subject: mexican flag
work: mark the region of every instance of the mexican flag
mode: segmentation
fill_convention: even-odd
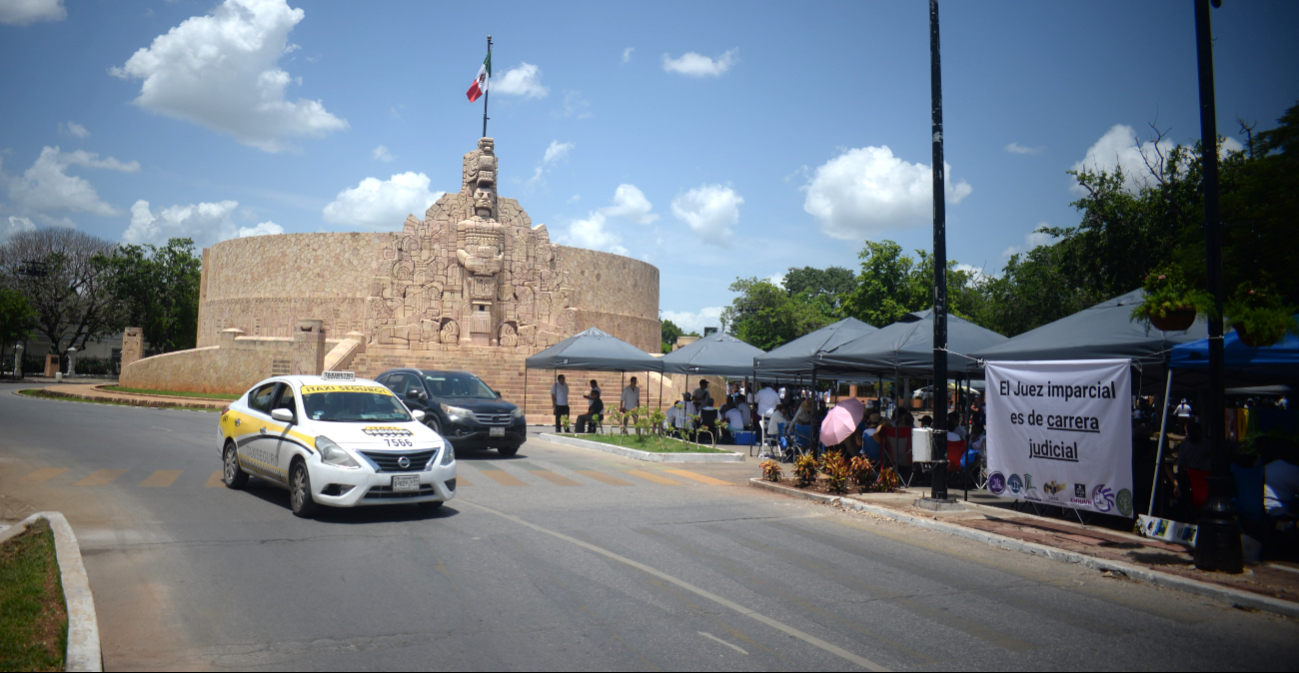
[[[473,83],[467,92],[469,102],[474,102],[484,94],[488,89],[488,85],[491,74],[491,56],[489,52],[479,70]]]

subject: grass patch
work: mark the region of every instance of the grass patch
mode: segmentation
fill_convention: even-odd
[[[24,389],[17,392],[22,395],[29,397],[54,400],[115,406],[136,407],[141,407],[190,411],[201,411],[219,413],[220,409],[175,405],[153,402],[136,403],[74,397],[58,394],[49,393],[43,389]]]
[[[619,446],[644,451],[658,453],[729,453],[729,451],[702,446],[667,437],[626,435],[584,434],[564,434],[563,436]]]
[[[134,388],[113,385],[102,387],[105,391],[136,394],[141,394],[219,400],[234,400],[238,399],[242,396],[238,394],[204,393],[187,392]]]
[[[61,671],[64,667],[67,637],[67,618],[59,570],[56,559],[54,537],[48,522],[39,519],[25,531],[0,546],[0,671]]]

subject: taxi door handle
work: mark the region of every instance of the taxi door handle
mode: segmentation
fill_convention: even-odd
[[[261,427],[259,431],[261,432],[259,433],[265,435],[267,432],[267,428],[265,427]]]

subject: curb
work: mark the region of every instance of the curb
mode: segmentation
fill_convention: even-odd
[[[55,537],[56,559],[59,567],[68,623],[65,671],[102,672],[102,656],[97,618],[92,594],[76,537],[65,517],[59,512],[46,511],[39,512],[0,532],[0,543],[21,533],[37,520],[48,521]]]
[[[750,485],[783,494],[827,504],[833,504],[878,515],[898,522],[987,544],[1005,549],[1074,564],[1100,571],[1111,571],[1158,586],[1220,599],[1237,606],[1266,611],[1292,618],[1299,618],[1299,603],[1292,602],[1157,571],[1127,563],[1107,560],[1024,541],[997,534],[921,517],[914,516],[886,507],[868,504],[855,499],[804,492],[757,478],[750,478]]]
[[[638,460],[649,462],[712,463],[745,463],[745,455],[733,452],[711,454],[697,453],[655,453],[557,435],[550,433],[542,433],[538,436],[543,440],[565,445],[596,450]]]
[[[34,386],[12,390],[12,394],[20,395],[23,390],[37,390],[42,391],[44,399],[53,399],[61,401],[66,401],[92,403],[103,402],[113,403],[119,406],[127,406],[139,408],[203,411],[219,412],[224,405],[213,405],[208,403],[188,401],[194,398],[175,398],[176,401],[168,401],[158,396],[153,396],[149,399],[118,399],[107,397],[97,397],[89,395],[79,395],[50,390],[46,387]]]

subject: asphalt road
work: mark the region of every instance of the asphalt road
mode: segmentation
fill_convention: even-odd
[[[0,384],[0,519],[11,521],[39,509],[63,510],[79,535],[98,609],[108,669],[197,668],[360,670],[386,669],[563,670],[1149,669],[1170,670],[1295,669],[1299,664],[1299,631],[1293,621],[897,524],[741,486],[757,466],[655,466],[533,439],[510,461],[489,454],[460,456],[458,497],[435,515],[407,506],[332,511],[312,522],[291,516],[286,493],[261,484],[239,493],[219,485],[216,414],[152,410],[21,398]]]

